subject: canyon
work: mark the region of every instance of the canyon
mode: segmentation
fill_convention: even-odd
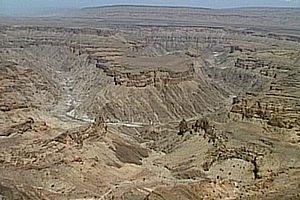
[[[55,16],[18,18],[0,17],[0,199],[117,199],[140,200],[261,199],[300,199],[300,44],[299,9],[271,8],[204,9],[196,8],[131,6],[109,6],[83,9]]]

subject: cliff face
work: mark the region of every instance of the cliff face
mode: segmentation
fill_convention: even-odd
[[[124,85],[128,87],[139,87],[167,85],[178,84],[185,81],[189,81],[193,80],[195,72],[194,68],[190,67],[189,69],[183,72],[174,72],[160,69],[143,72],[138,73],[140,74],[126,73],[118,73],[114,78],[115,85]]]
[[[259,70],[259,74],[263,75],[263,76],[275,78],[277,77],[276,71],[276,67],[271,61],[267,61],[261,60],[253,57],[250,57],[246,58],[237,58],[236,62],[235,63],[235,67],[247,70]]]
[[[274,126],[280,128],[292,129],[300,126],[300,109],[298,105],[297,106],[297,101],[283,101],[285,100],[279,101],[272,101],[267,97],[265,98],[248,98],[236,99],[233,104],[231,111],[233,113],[239,114],[242,120],[251,119],[258,119],[264,121],[269,125]]]
[[[262,85],[261,90],[256,90],[253,94],[251,91],[247,91],[246,95],[234,99],[231,111],[233,113],[238,113],[242,119],[248,118],[249,119],[259,119],[274,127],[295,130],[299,127],[300,118],[299,101],[299,93],[295,91],[299,89],[299,85],[295,83],[299,81],[299,74],[297,61],[298,57],[298,53],[296,51],[288,50],[285,51],[281,50],[264,50],[253,56],[243,57],[237,58],[234,67],[243,69],[249,73],[254,73],[266,77],[265,82],[267,84]]]
[[[97,59],[96,64],[97,68],[102,69],[106,75],[114,78],[114,85],[123,85],[129,87],[140,87],[153,86],[173,84],[177,84],[184,81],[189,81],[193,80],[195,74],[195,70],[192,63],[187,70],[180,72],[173,71],[169,70],[160,69],[158,66],[157,69],[150,70],[152,69],[146,69],[145,71],[135,72],[122,72],[115,70],[109,67],[109,61],[104,59]],[[155,68],[154,66],[150,68]],[[187,66],[182,66],[185,67]]]

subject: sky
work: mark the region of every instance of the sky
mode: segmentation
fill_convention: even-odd
[[[51,12],[60,11],[67,9],[74,9],[78,8],[98,6],[111,5],[160,5],[183,6],[199,7],[220,8],[243,7],[249,7],[247,6],[255,7],[259,6],[276,7],[300,7],[300,0],[146,0],[81,0],[0,0],[0,15],[19,15],[42,14],[46,14]]]

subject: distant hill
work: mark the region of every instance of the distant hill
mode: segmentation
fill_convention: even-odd
[[[105,5],[105,6],[87,7],[82,8],[82,10],[96,9],[109,8],[147,8],[151,9],[152,8],[156,8],[177,9],[189,9],[206,10],[214,10],[210,8],[201,7],[197,7],[179,6],[164,6],[146,5]]]
[[[186,6],[169,6],[161,5],[163,6],[153,5],[131,5],[127,4],[129,5],[109,5],[90,7],[84,7],[80,9],[82,10],[86,10],[103,9],[114,8],[127,9],[125,8],[149,9],[158,9],[156,8],[163,9],[183,9],[202,10],[208,10],[212,11],[221,10],[277,10],[275,11],[282,10],[290,10],[299,11],[300,9],[300,7],[242,7],[222,8],[210,8],[206,7]]]
[[[105,23],[122,24],[153,25],[186,25],[197,26],[201,25],[218,26],[251,27],[262,29],[269,27],[265,30],[280,29],[281,24],[286,24],[286,28],[293,31],[300,31],[300,16],[299,14],[300,8],[258,7],[241,8],[221,9],[215,9],[191,7],[159,6],[123,5],[114,5],[112,6],[88,7],[69,13],[64,16],[69,17],[87,19],[98,19]]]

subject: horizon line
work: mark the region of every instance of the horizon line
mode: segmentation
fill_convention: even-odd
[[[159,8],[157,7],[166,8],[178,8],[197,9],[213,10],[232,9],[239,9],[250,8],[257,9],[257,8],[261,9],[265,8],[282,9],[300,9],[300,6],[242,6],[232,7],[214,8],[208,7],[194,6],[176,5],[164,5],[146,4],[107,4],[105,5],[101,5],[89,6],[78,8],[79,10],[88,9],[102,8],[117,7],[140,7]]]
[[[147,8],[163,8],[178,9],[182,8],[184,9],[205,10],[209,11],[214,10],[227,10],[234,9],[232,10],[247,9],[297,9],[295,10],[300,9],[300,6],[247,6],[225,7],[220,8],[204,7],[196,6],[174,5],[166,5],[146,4],[107,4],[103,5],[88,6],[78,7],[71,7],[67,8],[67,7],[62,8],[50,7],[41,7],[37,9],[32,13],[30,13],[8,14],[4,12],[0,12],[0,17],[39,17],[41,13],[38,13],[44,10],[48,10],[46,15],[55,13],[58,14],[63,11],[70,10],[76,11],[94,9],[108,8],[121,7],[126,7]]]

